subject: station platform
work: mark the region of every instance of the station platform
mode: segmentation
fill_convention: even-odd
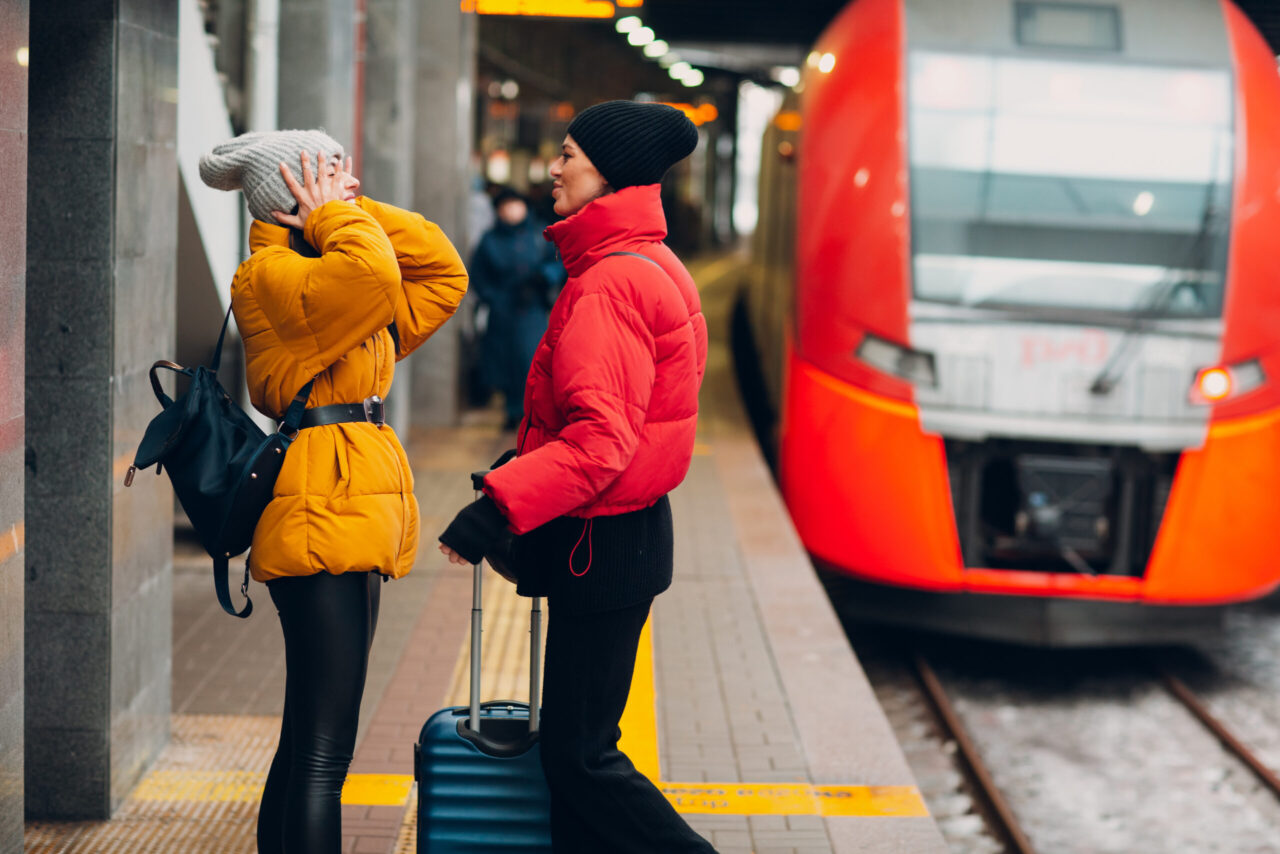
[[[695,266],[712,338],[695,455],[687,480],[671,496],[676,532],[675,581],[657,600],[644,637],[623,725],[623,749],[721,854],[845,854],[849,852],[936,854],[947,851],[898,746],[792,527],[739,405],[726,339],[736,256]],[[172,852],[234,854],[253,851],[257,804],[279,733],[284,681],[283,640],[265,587],[252,585],[255,613],[243,622],[222,614],[211,590],[209,560],[199,548],[179,542],[175,555],[171,742],[110,822],[27,823],[26,852]],[[384,587],[355,757],[344,795],[344,853],[416,852],[413,746],[425,718],[444,705],[466,705],[471,569],[450,564],[437,552],[435,536],[472,496],[467,473],[486,466],[514,441],[494,413],[483,413],[452,429],[415,430],[407,443],[422,515],[422,545],[414,572]],[[528,698],[528,602],[493,572],[485,578],[484,699]]]

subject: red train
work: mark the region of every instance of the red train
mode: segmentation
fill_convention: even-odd
[[[851,599],[865,616],[1047,646],[1143,642],[1182,638],[1218,620],[1222,605],[1263,597],[1280,583],[1280,82],[1273,52],[1230,0],[1118,0],[1084,3],[1001,0],[856,0],[835,19],[810,53],[798,98],[784,107],[767,136],[755,274],[743,301],[765,383],[778,411],[777,459],[782,490],[802,540],[819,564],[865,582]]]

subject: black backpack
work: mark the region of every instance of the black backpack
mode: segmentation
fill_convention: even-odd
[[[167,471],[175,492],[201,542],[214,561],[215,590],[220,604],[227,613],[245,619],[252,611],[252,603],[248,598],[249,565],[247,559],[241,591],[247,603],[238,613],[231,604],[228,586],[229,559],[249,549],[257,522],[270,501],[287,450],[297,432],[315,379],[305,384],[292,401],[277,433],[265,434],[217,382],[217,372],[230,313],[228,309],[210,367],[185,368],[171,361],[157,361],[150,370],[151,385],[163,409],[149,424],[124,481],[130,486],[136,471],[154,465]],[[175,400],[166,395],[157,376],[158,369],[171,370],[190,379],[189,389]]]

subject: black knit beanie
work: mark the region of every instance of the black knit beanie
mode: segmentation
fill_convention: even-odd
[[[588,108],[574,118],[567,131],[613,189],[659,183],[668,169],[693,151],[698,141],[697,127],[680,111],[667,105],[620,100],[601,103]]]

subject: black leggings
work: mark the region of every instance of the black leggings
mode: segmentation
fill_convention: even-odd
[[[258,854],[339,854],[341,847],[341,792],[353,754],[368,657],[378,615],[381,575],[356,571],[334,576],[322,571],[316,575],[271,580],[266,584],[277,608],[284,635],[287,674],[282,728],[278,748],[269,772],[260,807],[257,830]]]
[[[618,610],[579,616],[557,612],[553,601],[550,605],[541,726],[541,758],[551,797],[551,833],[554,854],[714,854],[714,848],[686,824],[656,787],[635,769],[628,757],[618,750],[619,724],[629,694],[639,638],[652,600]]]

